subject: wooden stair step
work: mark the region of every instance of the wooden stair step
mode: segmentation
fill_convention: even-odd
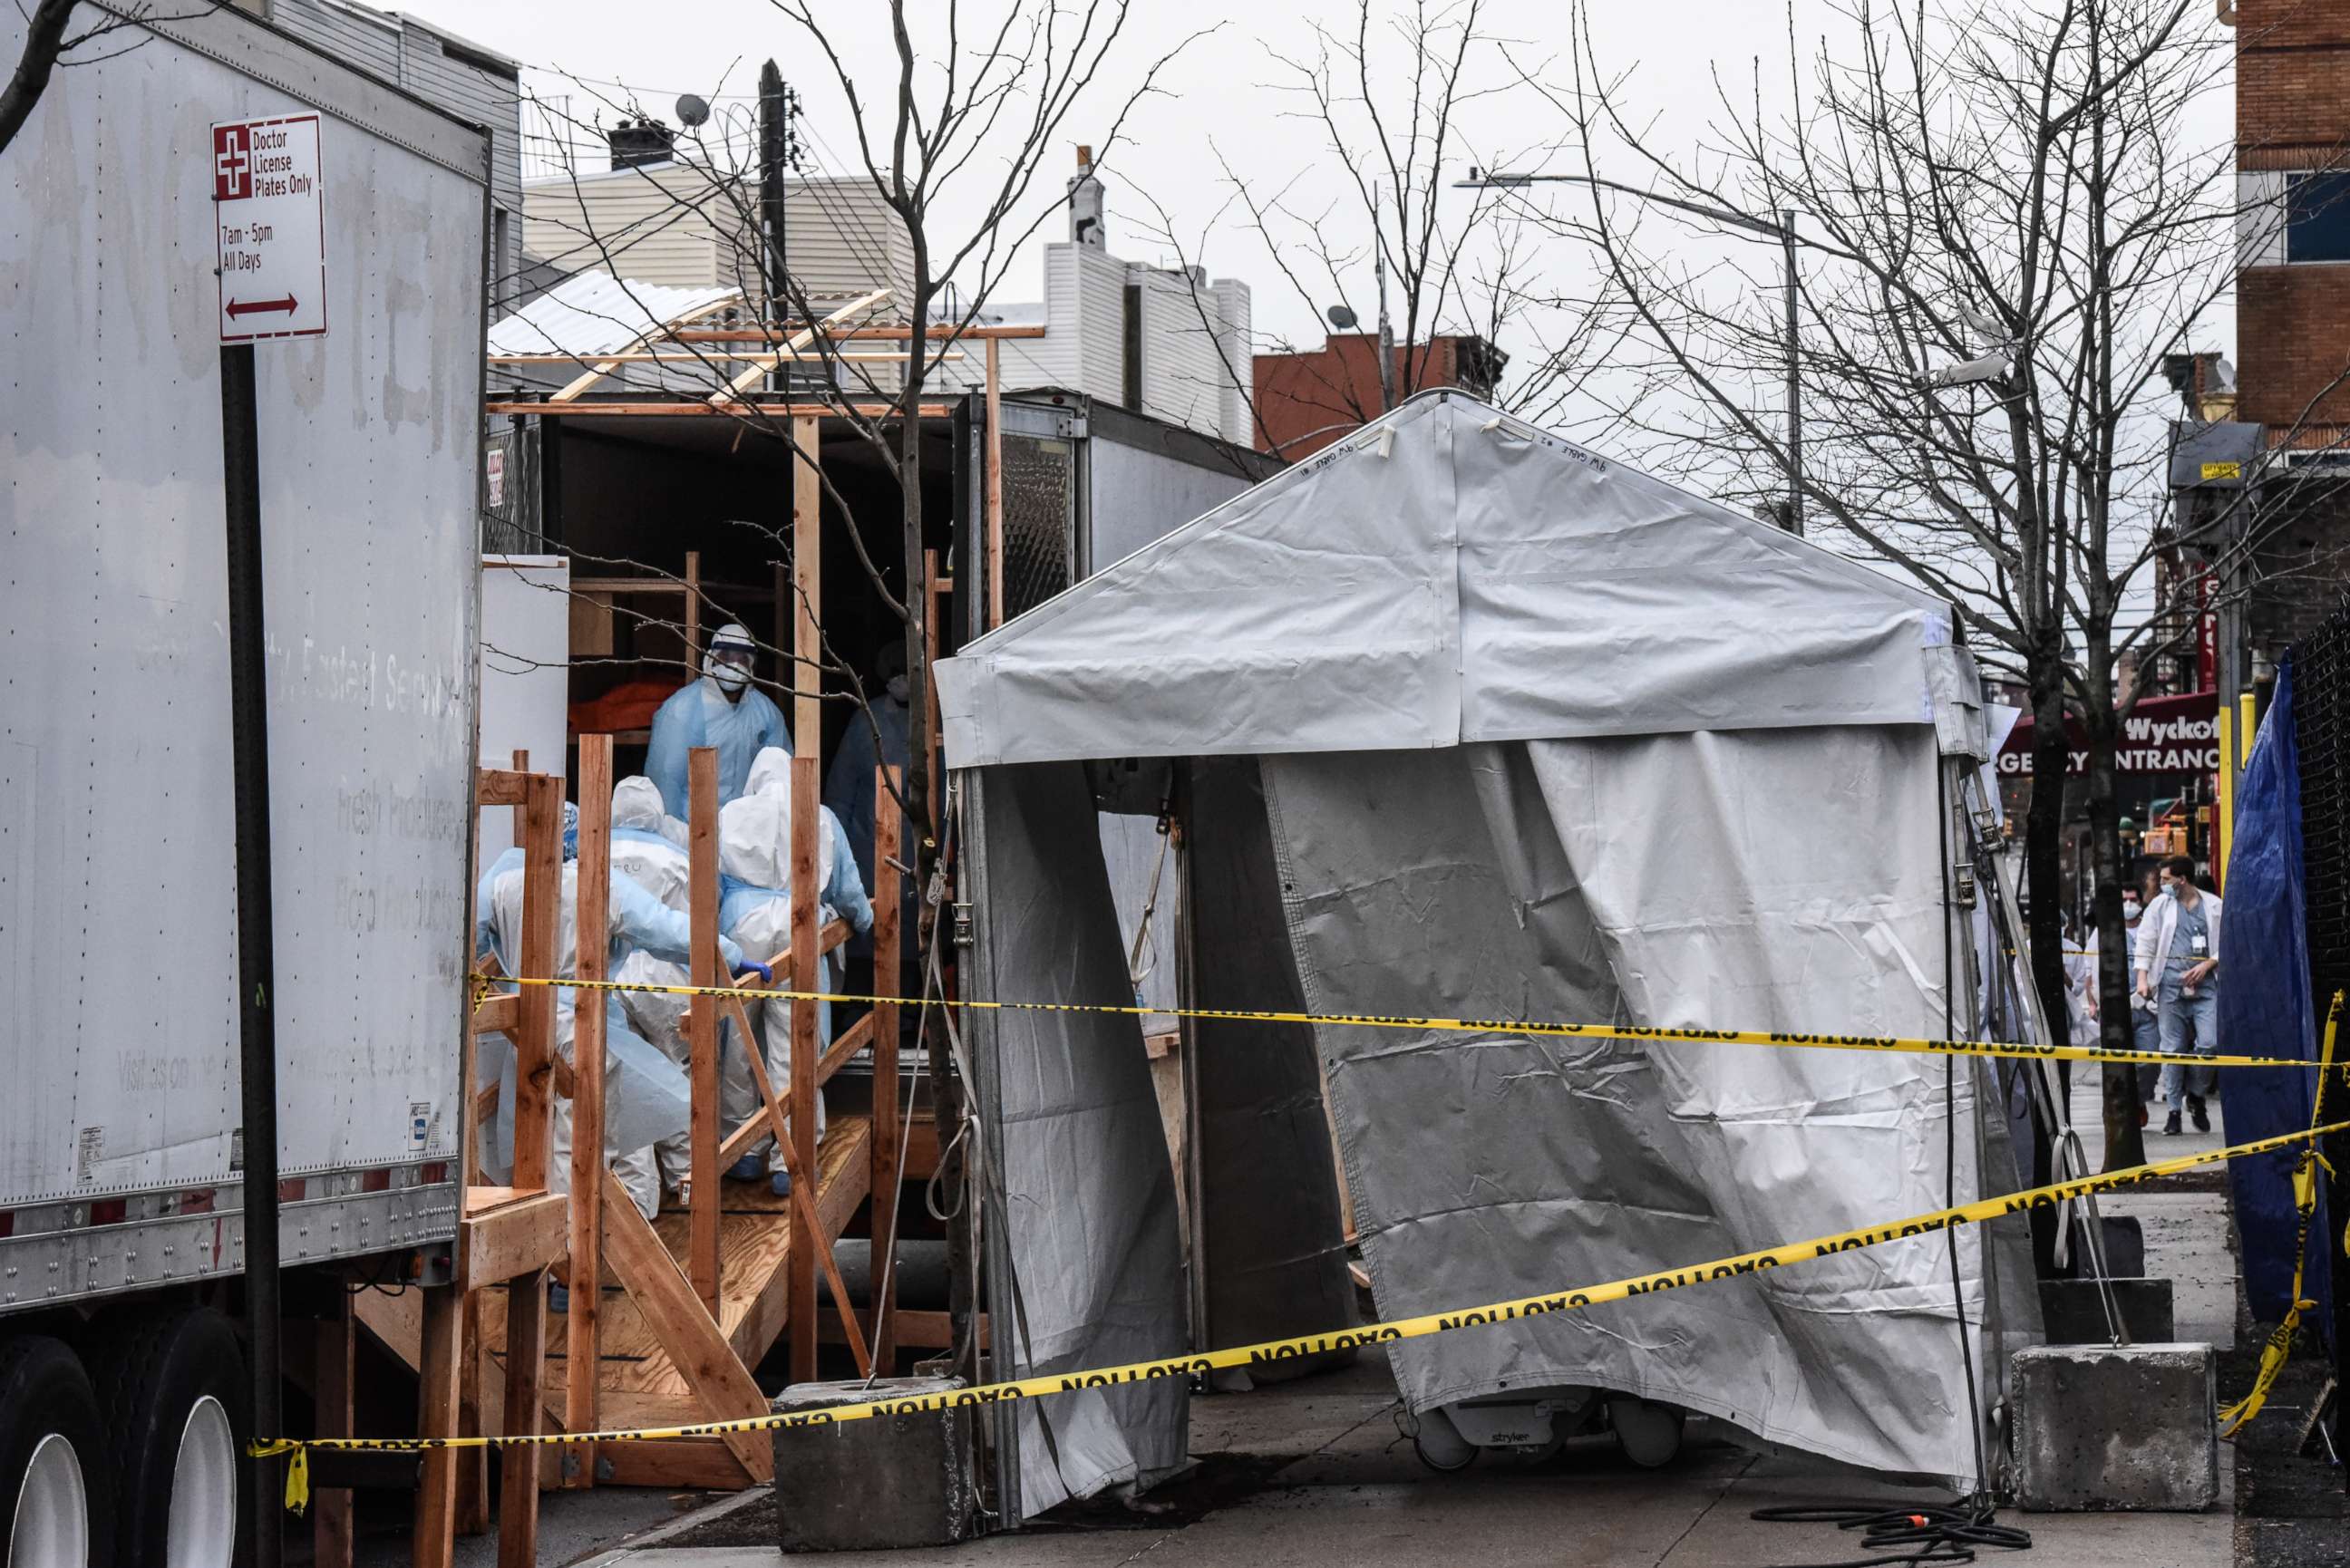
[[[754,1367],[787,1327],[789,1312],[787,1261],[794,1228],[789,1198],[776,1196],[765,1183],[727,1183],[722,1194],[720,1326],[745,1366]],[[695,1420],[687,1382],[670,1359],[632,1296],[608,1283],[602,1292],[598,1339],[598,1386],[608,1397],[647,1396],[668,1401],[666,1425]],[[836,1241],[869,1190],[870,1117],[858,1116],[830,1117],[818,1152],[820,1214]],[[549,1330],[543,1397],[559,1412],[567,1378],[567,1349],[564,1334]],[[682,1270],[691,1220],[685,1209],[664,1208],[654,1222],[654,1231]],[[495,1368],[504,1366],[504,1302],[494,1292],[483,1300],[483,1342]],[[820,1313],[833,1311],[819,1288]]]

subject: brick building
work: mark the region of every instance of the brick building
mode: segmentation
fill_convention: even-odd
[[[1381,390],[1376,335],[1365,333],[1330,334],[1318,352],[1258,353],[1253,359],[1254,445],[1293,462],[1313,454],[1381,413]],[[1420,344],[1396,344],[1394,379],[1398,402],[1416,392],[1437,388],[1457,388],[1488,400],[1499,382],[1509,356],[1483,338],[1471,335],[1439,335]]]
[[[2235,28],[2238,194],[2237,350],[2233,373],[2214,356],[2180,356],[2168,367],[2184,404],[2174,439],[2173,579],[2192,586],[2208,608],[2197,644],[2198,684],[2216,685],[2225,700],[2262,689],[2278,658],[2338,602],[2350,577],[2350,6],[2340,0],[2235,0],[2220,13]]]

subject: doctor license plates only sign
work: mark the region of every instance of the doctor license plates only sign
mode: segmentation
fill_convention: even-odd
[[[327,333],[319,116],[314,113],[217,124],[212,126],[212,172],[218,244],[219,337],[223,344]]]

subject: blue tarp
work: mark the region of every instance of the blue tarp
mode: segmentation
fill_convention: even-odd
[[[2218,1034],[2225,1050],[2316,1059],[2316,1021],[2323,1008],[2313,1008],[2304,919],[2303,846],[2291,660],[2279,670],[2275,694],[2236,794],[2224,894]],[[2291,1179],[2300,1151],[2291,1148],[2229,1162],[2248,1303],[2254,1321],[2274,1324],[2289,1308],[2297,1226]],[[2225,1069],[2222,1084],[2225,1131],[2230,1142],[2246,1142],[2308,1128],[2312,1122],[2315,1074],[2306,1068]],[[2316,1319],[2331,1345],[2328,1228],[2322,1183],[2303,1293],[2319,1303]]]

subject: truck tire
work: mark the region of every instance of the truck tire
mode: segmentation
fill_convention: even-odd
[[[93,1388],[78,1360],[62,1342],[44,1336],[27,1335],[0,1344],[0,1506],[8,1568],[112,1568],[116,1488]]]
[[[140,1313],[121,1319],[93,1352],[97,1388],[120,1487],[120,1550],[124,1562],[163,1568],[230,1568],[243,1557],[238,1542],[251,1532],[240,1501],[244,1466],[242,1457],[249,1434],[249,1383],[240,1345],[227,1319],[210,1308]]]

